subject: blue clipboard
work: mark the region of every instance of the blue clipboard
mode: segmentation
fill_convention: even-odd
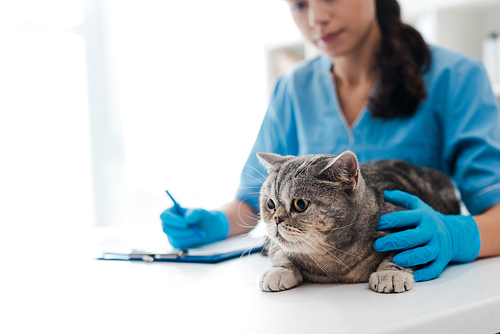
[[[132,261],[155,262],[167,262],[190,263],[199,263],[212,264],[240,257],[261,251],[263,247],[259,246],[254,248],[237,251],[233,251],[224,253],[204,255],[190,255],[188,250],[180,250],[170,253],[153,253],[149,252],[133,251],[130,253],[103,253],[102,257],[97,258],[97,260]]]

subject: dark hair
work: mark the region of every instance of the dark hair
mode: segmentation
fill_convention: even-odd
[[[410,116],[414,114],[421,100],[427,99],[427,93],[423,75],[429,68],[432,60],[429,48],[419,32],[412,27],[402,22],[400,7],[396,0],[376,0],[376,13],[378,22],[381,29],[382,37],[380,49],[376,59],[379,66],[379,85],[376,95],[369,102],[369,107],[373,116],[387,119],[402,115]]]

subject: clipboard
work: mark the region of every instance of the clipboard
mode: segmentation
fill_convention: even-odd
[[[168,262],[191,263],[206,263],[210,264],[217,263],[251,254],[262,250],[262,245],[251,249],[246,250],[226,252],[226,253],[199,255],[191,255],[188,250],[180,250],[169,253],[164,253],[162,252],[158,253],[139,251],[135,250],[128,254],[118,253],[103,253],[102,257],[97,258],[97,260],[109,260],[132,261],[157,262]]]
[[[266,241],[265,235],[257,229],[246,235],[232,237],[212,244],[190,249],[175,249],[170,245],[166,236],[161,229],[156,228],[149,228],[145,226],[130,226],[125,227],[102,229],[103,232],[96,244],[96,251],[100,255],[95,258],[102,261],[131,261],[154,262],[202,263],[212,264],[252,254],[261,251]]]

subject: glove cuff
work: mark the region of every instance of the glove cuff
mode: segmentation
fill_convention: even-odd
[[[475,260],[479,254],[481,246],[481,242],[479,230],[473,217],[471,216],[457,215],[459,216],[448,216],[454,219],[445,220],[445,224],[449,230],[452,236],[454,253],[455,253],[451,260],[454,262],[469,262]]]
[[[229,222],[226,216],[223,212],[219,211],[210,211],[209,213],[214,217],[213,224],[208,232],[207,241],[210,243],[227,239],[229,232]]]

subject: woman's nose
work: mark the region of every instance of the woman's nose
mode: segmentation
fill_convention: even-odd
[[[324,5],[317,2],[319,1],[312,1],[309,3],[308,22],[310,27],[313,27],[317,25],[324,25],[329,22],[330,16],[327,10],[322,6]]]

